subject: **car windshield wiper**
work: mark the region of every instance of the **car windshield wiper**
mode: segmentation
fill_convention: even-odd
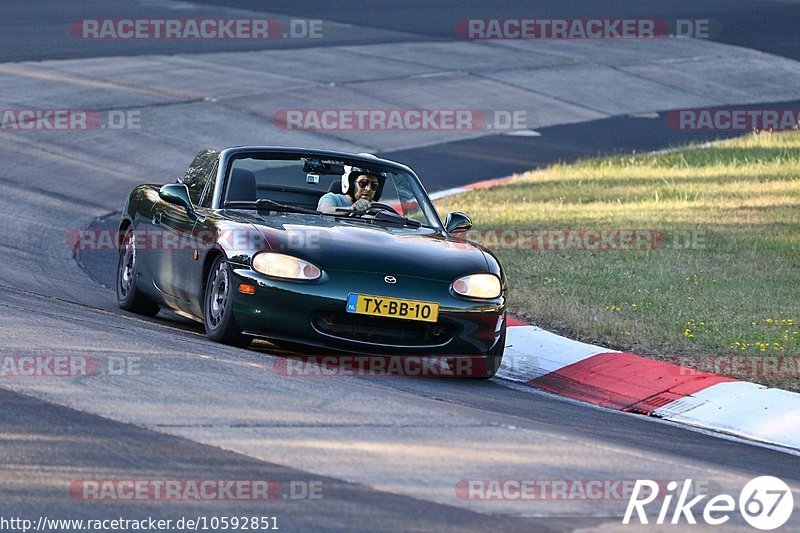
[[[348,208],[338,208],[336,213],[322,213],[325,214],[338,216],[347,220],[359,221],[369,223],[379,222],[397,224],[417,228],[424,225],[420,222],[386,210],[376,210],[362,214],[356,215]]]
[[[292,212],[311,214],[320,214],[318,210],[292,205],[279,203],[267,198],[263,198],[256,201],[256,205],[259,209],[267,207],[271,209]]]
[[[255,201],[227,201],[224,207],[245,208],[255,206],[256,209],[261,210],[291,212],[309,214],[320,214],[319,211],[303,207],[286,204],[282,204],[266,198],[262,198]]]

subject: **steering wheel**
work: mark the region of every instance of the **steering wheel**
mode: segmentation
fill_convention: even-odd
[[[399,214],[395,209],[387,204],[376,202],[372,202],[368,211],[375,209],[378,210],[384,210],[389,211],[395,214]]]
[[[352,211],[348,208],[337,208],[336,212],[347,217],[356,217],[362,214],[369,213],[372,211],[378,211],[383,210],[388,211],[397,215],[400,215],[394,208],[389,205],[378,202],[372,202],[369,208],[364,213],[360,213]]]

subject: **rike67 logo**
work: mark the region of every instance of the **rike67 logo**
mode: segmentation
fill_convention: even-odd
[[[784,525],[790,519],[794,506],[794,498],[788,485],[778,478],[770,476],[760,476],[749,481],[744,487],[739,495],[738,502],[731,495],[723,494],[712,497],[702,506],[701,502],[709,496],[702,494],[689,499],[692,487],[692,479],[687,479],[681,484],[675,481],[669,482],[666,486],[666,494],[659,494],[660,484],[651,480],[637,480],[630,498],[622,523],[628,525],[635,514],[640,524],[649,524],[647,506],[657,500],[660,507],[655,524],[662,525],[666,523],[679,524],[684,520],[689,524],[698,524],[694,513],[700,513],[704,522],[709,525],[716,526],[724,524],[731,519],[731,514],[737,510],[749,525],[760,530],[773,530]],[[676,495],[677,500],[673,509],[671,507]]]

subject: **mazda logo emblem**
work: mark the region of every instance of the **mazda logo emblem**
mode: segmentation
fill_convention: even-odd
[[[384,281],[389,284],[393,284],[397,281],[395,277],[393,276],[385,276]]]

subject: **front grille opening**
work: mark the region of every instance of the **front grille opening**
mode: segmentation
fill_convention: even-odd
[[[432,346],[445,344],[451,340],[453,335],[453,329],[451,325],[441,322],[431,323],[347,313],[319,313],[313,317],[313,324],[318,331],[341,339],[401,346]]]

